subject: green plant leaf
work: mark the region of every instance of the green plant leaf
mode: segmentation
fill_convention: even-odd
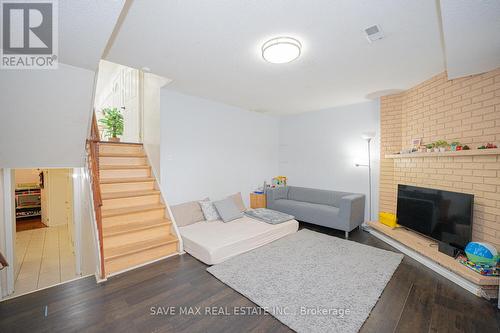
[[[106,108],[102,110],[104,117],[98,121],[105,126],[105,132],[106,136],[114,138],[123,134],[124,123],[123,116],[120,111],[116,108]]]

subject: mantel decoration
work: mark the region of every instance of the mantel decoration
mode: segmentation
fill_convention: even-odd
[[[102,110],[104,118],[100,119],[99,122],[104,125],[105,129],[104,134],[108,137],[108,141],[113,142],[120,142],[120,138],[117,136],[121,136],[123,133],[124,125],[124,121],[122,113],[116,108],[106,108]]]
[[[422,143],[421,139],[412,139],[410,148],[405,148],[394,154],[405,155],[415,153],[434,153],[457,152],[471,149],[467,144],[463,144],[456,139],[450,143],[442,139],[432,142],[425,144]],[[499,147],[493,143],[487,143],[476,148],[479,150],[496,149]]]

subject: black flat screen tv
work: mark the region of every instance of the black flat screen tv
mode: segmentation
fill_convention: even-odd
[[[398,184],[397,212],[397,223],[400,225],[424,235],[463,250],[467,244],[471,240],[473,212],[473,204],[474,196],[470,194],[460,193]]]

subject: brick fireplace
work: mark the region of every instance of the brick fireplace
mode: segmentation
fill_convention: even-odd
[[[421,138],[423,145],[443,138],[449,142],[457,140],[473,149],[488,142],[500,144],[500,68],[489,72],[448,81],[446,73],[442,73],[404,92],[381,98],[381,155],[380,178],[380,210],[395,213],[396,207],[397,184],[405,184],[474,194],[473,240],[489,242],[500,249],[500,155],[491,150],[489,155],[467,155],[458,153],[452,156],[437,153],[433,154],[388,156],[411,146],[412,139]]]

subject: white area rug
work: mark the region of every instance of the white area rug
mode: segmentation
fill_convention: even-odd
[[[207,271],[226,284],[259,305],[283,323],[298,332],[358,332],[364,322],[368,317],[386,285],[403,258],[402,254],[391,252],[307,230],[302,230],[296,233],[254,250],[237,256],[217,265],[208,268]]]

